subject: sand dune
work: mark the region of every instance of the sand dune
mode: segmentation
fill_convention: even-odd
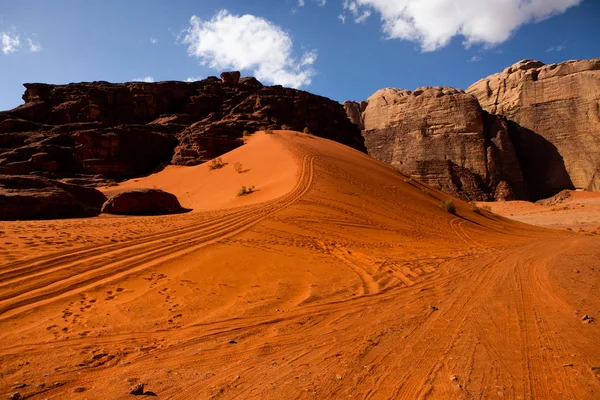
[[[530,398],[597,398],[600,393],[600,330],[593,320],[600,313],[599,280],[600,238],[535,227],[485,212],[456,199],[457,215],[446,213],[439,204],[449,196],[399,174],[390,167],[335,142],[299,133],[278,131],[271,135],[257,134],[248,144],[222,157],[227,166],[211,171],[206,164],[195,167],[170,167],[154,175],[105,189],[108,194],[131,187],[158,187],[176,194],[191,213],[164,217],[103,217],[81,220],[1,222],[0,317],[0,394],[18,393],[33,398],[125,398],[129,387],[141,382],[162,398],[251,399]],[[239,198],[235,195],[241,185],[256,185],[257,192]],[[232,166],[238,161],[250,171],[238,174]]]

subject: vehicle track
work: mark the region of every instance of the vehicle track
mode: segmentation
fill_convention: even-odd
[[[201,223],[187,228],[145,237],[114,246],[110,245],[101,248],[78,250],[71,252],[64,252],[57,256],[42,257],[26,262],[14,263],[0,273],[0,279],[3,283],[0,287],[0,321],[18,313],[77,293],[114,280],[197,250],[208,245],[242,232],[276,212],[292,204],[304,195],[310,187],[313,179],[313,166],[314,156],[304,155],[300,163],[300,172],[298,182],[291,192],[276,199],[220,217],[210,219]]]

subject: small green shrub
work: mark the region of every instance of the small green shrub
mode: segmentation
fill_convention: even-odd
[[[234,165],[234,169],[239,173],[243,173],[244,171],[243,166],[241,162],[236,162]]]
[[[250,194],[255,191],[255,187],[254,185],[250,187],[242,186],[239,191],[238,190],[237,196],[242,196]]]
[[[273,134],[273,131],[271,129],[268,129],[264,130],[265,134]]]
[[[492,209],[491,206],[487,205],[483,205],[481,208],[486,211],[492,213]]]
[[[404,179],[404,182],[411,184],[413,184],[414,181],[412,177],[408,177]]]
[[[441,207],[446,211],[451,214],[456,214],[456,207],[452,199],[447,199],[449,200],[443,200],[441,203]]]
[[[471,202],[471,211],[475,212],[475,213],[479,214],[481,213],[481,209],[477,206],[475,202]]]
[[[310,135],[312,134],[309,128],[307,127],[306,126],[303,130],[303,133]]]
[[[250,135],[249,131],[245,130],[243,132],[243,137],[247,137],[250,136]]]
[[[211,160],[211,164],[210,162],[209,167],[211,170],[219,169],[225,166],[225,164],[219,156],[218,158]]]

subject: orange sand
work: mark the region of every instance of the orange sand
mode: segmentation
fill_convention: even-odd
[[[557,229],[565,229],[582,233],[593,234],[600,235],[600,193],[570,191],[570,197],[565,200],[555,204],[549,205],[545,205],[523,201],[516,201],[492,203],[480,203],[480,205],[486,204],[490,206],[493,212],[511,219],[534,225]]]
[[[195,210],[188,214],[159,217],[125,217],[109,216],[80,220],[0,222],[0,388],[0,396],[15,393],[38,399],[126,399],[128,388],[141,381],[161,398],[227,399],[554,398],[591,399],[600,396],[600,346],[599,324],[581,320],[582,315],[600,316],[600,238],[530,226],[485,212],[474,213],[470,205],[457,200],[457,217],[447,213],[438,206],[447,195],[416,182],[408,182],[390,167],[342,145],[309,135],[280,131],[271,135],[259,134],[242,147],[222,157],[229,165],[211,172],[207,166],[170,167],[160,173],[105,190],[110,193],[127,187],[156,186],[179,195],[182,204]],[[256,185],[257,192],[241,198],[234,196],[240,185]],[[237,160],[251,171],[239,174],[232,167]]]

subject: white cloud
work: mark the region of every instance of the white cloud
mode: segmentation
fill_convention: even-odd
[[[199,81],[203,79],[204,78],[196,77],[189,77],[184,81],[189,83]]]
[[[158,40],[155,38],[151,37],[150,39],[150,43],[154,45],[158,43]]]
[[[513,32],[523,24],[539,21],[564,12],[569,8],[579,4],[583,0],[414,0],[344,0],[343,8],[352,14],[357,22],[362,22],[360,18],[365,9],[379,13],[384,32],[389,39],[400,39],[419,42],[423,51],[432,51],[447,45],[454,36],[463,36],[466,47],[476,43],[488,45],[496,45],[509,39]]]
[[[317,2],[318,6],[322,7],[326,5],[326,1],[328,0],[317,0]]]
[[[338,20],[339,18],[342,22],[342,24],[345,24],[346,18],[347,17],[343,14],[339,14],[341,15],[338,15]]]
[[[567,46],[563,43],[563,44],[555,46],[553,46],[547,49],[546,52],[559,52],[565,50]]]
[[[4,55],[7,55],[16,52],[21,45],[20,39],[19,35],[15,34],[11,34],[10,32],[0,32],[0,38],[1,50]]]
[[[28,45],[30,53],[31,52],[38,52],[42,50],[42,47],[40,43],[33,42],[33,40],[29,38],[27,38]]]
[[[140,82],[151,83],[155,82],[154,78],[151,76],[145,76],[147,77],[139,78],[135,78],[131,80],[134,82]]]
[[[472,62],[476,62],[481,61],[482,57],[475,55],[476,56],[473,56],[467,61]]]
[[[299,7],[303,7],[305,4],[305,0],[298,0],[298,5]]]
[[[203,20],[194,15],[190,20],[190,27],[182,33],[182,42],[188,45],[188,54],[198,58],[203,65],[218,70],[234,69],[239,70],[251,70],[258,80],[297,88],[310,84],[315,72],[312,67],[317,57],[316,52],[312,51],[305,52],[299,62],[293,54],[293,42],[289,35],[278,26],[263,18],[251,15],[232,15],[226,10],[221,10],[210,20]]]
[[[365,11],[354,19],[355,23],[361,23],[365,22],[367,18],[371,15],[371,11],[369,10],[365,10]]]

